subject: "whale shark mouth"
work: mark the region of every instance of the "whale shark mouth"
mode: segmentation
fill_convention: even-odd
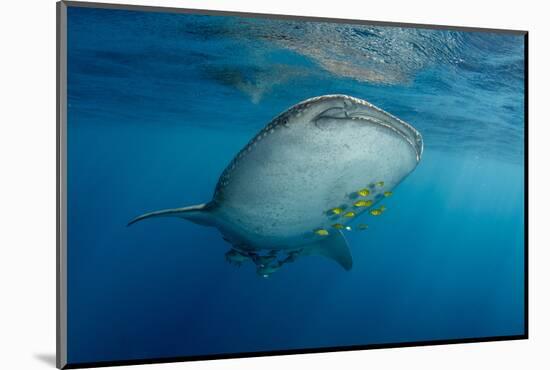
[[[379,125],[391,130],[403,138],[412,146],[416,153],[417,162],[420,161],[423,151],[423,140],[421,134],[413,127],[407,123],[367,102],[356,98],[347,97],[340,105],[328,108],[315,116],[312,121],[318,126],[319,122],[325,119],[336,120],[345,120],[362,121],[365,123]]]

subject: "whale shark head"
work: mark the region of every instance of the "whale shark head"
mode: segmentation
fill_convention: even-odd
[[[337,94],[311,98],[293,106],[275,118],[267,129],[280,125],[287,127],[294,125],[313,125],[320,130],[339,132],[343,132],[345,128],[349,128],[350,132],[354,129],[366,125],[378,125],[393,131],[409,143],[416,150],[417,161],[420,161],[423,150],[423,142],[421,134],[414,128],[407,123],[364,100],[346,95]]]

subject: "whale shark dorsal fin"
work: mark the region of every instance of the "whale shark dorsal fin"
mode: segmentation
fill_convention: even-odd
[[[352,257],[346,240],[343,234],[339,231],[338,231],[323,239],[309,245],[305,254],[315,255],[316,254],[321,255],[333,260],[342,266],[346,270],[350,270],[352,267]]]
[[[210,226],[214,226],[214,217],[211,211],[213,207],[210,202],[204,204],[194,205],[180,208],[168,209],[146,213],[135,218],[130,221],[127,226],[129,226],[139,221],[150,218],[157,217],[176,217],[188,220],[201,225]]]

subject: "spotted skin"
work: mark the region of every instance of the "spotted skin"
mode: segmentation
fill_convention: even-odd
[[[217,182],[212,200],[203,205],[153,212],[141,216],[132,221],[159,216],[175,216],[218,229],[226,240],[244,250],[252,252],[266,250],[301,250],[300,255],[321,254],[335,260],[347,269],[351,268],[351,258],[340,230],[331,227],[336,223],[345,224],[366,211],[370,207],[354,207],[355,202],[362,199],[374,205],[411,173],[420,161],[423,149],[422,136],[412,126],[363,100],[345,95],[328,95],[309,99],[295,105],[277,116],[251,139],[228,164]],[[336,208],[343,210],[337,214],[329,212]],[[358,191],[369,195],[363,198]],[[316,232],[324,229],[328,234]]]

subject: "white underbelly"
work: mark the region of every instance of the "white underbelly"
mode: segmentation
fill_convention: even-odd
[[[358,190],[370,187],[370,195],[361,199],[377,201],[383,192],[389,191],[414,169],[417,163],[417,154],[413,147],[397,133],[383,126],[349,124],[338,130],[323,130],[304,125],[278,128],[260,140],[236,162],[235,168],[230,171],[220,192],[223,215],[246,232],[271,238],[291,238],[303,236],[319,228],[327,228],[336,220],[326,212],[336,207],[352,210],[358,214],[366,209],[352,206],[358,200],[354,196]],[[349,218],[343,218],[335,222],[345,223]],[[383,182],[384,186],[372,186],[378,182]]]

